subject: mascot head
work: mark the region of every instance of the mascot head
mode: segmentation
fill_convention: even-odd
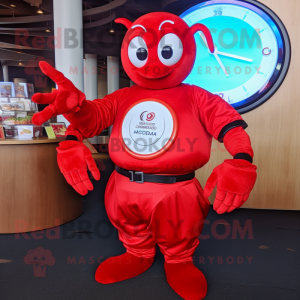
[[[126,26],[128,30],[123,41],[121,52],[121,56],[123,65],[127,74],[136,84],[149,89],[164,89],[173,87],[179,85],[188,75],[191,71],[195,62],[196,52],[196,45],[194,35],[197,31],[202,31],[206,38],[209,49],[212,53],[215,51],[211,34],[207,27],[201,24],[196,24],[190,27],[179,17],[170,13],[158,12],[153,12],[145,15],[139,18],[133,23],[127,19],[119,18],[114,21],[120,23]]]

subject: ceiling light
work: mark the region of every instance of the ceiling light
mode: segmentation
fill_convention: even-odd
[[[40,7],[39,5],[39,9],[37,11],[38,14],[43,14],[43,12]]]
[[[16,7],[16,6],[12,0],[10,6],[14,8]]]
[[[47,30],[46,28],[45,32],[50,33],[51,31],[49,27],[49,23],[47,21]]]
[[[112,27],[109,32],[111,33],[115,33],[114,29]]]
[[[22,65],[22,62],[19,62],[19,65]]]

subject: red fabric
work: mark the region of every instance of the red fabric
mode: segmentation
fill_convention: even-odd
[[[72,125],[69,125],[66,131],[65,136],[72,135],[76,137],[79,142],[82,142],[84,137],[83,136],[81,132]]]
[[[129,77],[137,84],[142,87],[153,89],[162,89],[174,87],[180,84],[188,75],[192,69],[195,61],[196,53],[196,46],[194,38],[194,34],[198,31],[203,31],[212,53],[214,49],[212,37],[209,30],[202,24],[195,25],[190,28],[179,16],[165,12],[156,12],[144,15],[131,24],[127,19],[116,19],[116,23],[121,23],[129,27],[122,44],[121,53],[122,63]],[[175,65],[169,66],[164,65],[159,59],[157,47],[159,42],[166,33],[174,33],[179,37],[182,43],[183,53],[181,58]],[[137,36],[141,36],[147,44],[148,52],[148,61],[143,67],[137,68],[132,64],[128,56],[128,46],[131,40]],[[160,31],[159,28],[162,22],[167,20],[175,23],[173,24],[168,22],[163,24]],[[140,27],[131,28],[136,25],[141,25],[148,31],[146,32]]]
[[[38,93],[34,94],[32,98],[33,101],[39,104],[50,104],[41,112],[37,113],[33,116],[32,120],[35,125],[40,125],[47,121],[51,118],[60,114],[76,112],[80,110],[80,107],[83,101],[85,101],[85,95],[73,85],[73,83],[65,77],[62,73],[58,71],[45,61],[40,61],[39,65],[43,73],[52,79],[58,86],[58,90],[55,90],[51,93],[46,94]]]
[[[225,160],[222,164],[216,167],[211,175],[208,179],[204,191],[205,197],[209,197],[213,189],[217,184],[217,192],[213,207],[216,212],[220,214],[233,211],[233,210],[242,206],[248,198],[250,193],[254,186],[257,177],[256,172],[257,167],[249,162],[245,160],[241,159],[228,159],[230,160]]]
[[[206,296],[207,292],[207,282],[205,277],[201,271],[196,267],[194,266],[192,262],[174,263],[169,263],[165,262],[164,266],[167,280],[169,284],[175,292],[185,300],[198,300],[202,299]]]
[[[207,163],[210,157],[211,145],[211,135],[217,139],[220,132],[225,125],[236,120],[242,120],[241,116],[227,103],[219,97],[210,93],[205,90],[198,87],[185,84],[181,84],[173,88],[158,90],[151,90],[136,86],[119,90],[107,96],[103,99],[97,99],[93,101],[85,101],[81,107],[80,111],[76,113],[65,115],[72,125],[76,128],[86,137],[92,137],[111,125],[114,124],[109,144],[109,150],[111,158],[115,164],[126,169],[133,170],[142,171],[146,173],[167,174],[182,174],[189,173],[200,168]],[[140,100],[149,98],[153,98],[162,100],[171,106],[177,115],[179,126],[178,134],[173,146],[166,154],[154,159],[143,161],[135,158],[131,156],[125,151],[119,138],[119,126],[126,111],[131,105]]]
[[[100,265],[97,269],[95,275],[95,280],[100,283],[105,284],[109,284],[121,281],[132,278],[141,274],[151,267],[151,266],[155,258],[149,258],[137,257],[127,252],[119,256],[113,257],[106,260],[102,263]]]
[[[57,114],[63,114],[70,122],[72,126],[68,128],[68,133],[77,136],[81,141],[83,137],[92,137],[114,123],[109,145],[110,156],[114,163],[125,169],[160,174],[182,174],[189,173],[200,168],[209,161],[212,135],[216,139],[224,126],[236,120],[242,120],[241,116],[224,100],[198,87],[181,83],[192,70],[196,54],[195,32],[201,30],[205,34],[211,53],[213,49],[212,39],[208,29],[202,25],[195,25],[190,28],[180,17],[167,13],[150,13],[133,22],[118,19],[129,28],[124,39],[121,52],[123,65],[127,74],[138,85],[117,91],[101,99],[86,101],[84,95],[75,88],[73,84],[52,68],[41,63],[42,71],[59,84],[59,90],[51,94],[34,96],[34,100],[39,103],[50,103],[49,108],[35,116],[34,122],[39,123]],[[119,236],[128,252],[120,258],[121,264],[112,263],[110,268],[109,262],[102,264],[96,274],[99,282],[108,283],[126,279],[139,274],[148,268],[150,264],[138,265],[136,257],[152,259],[155,254],[155,243],[159,246],[166,260],[165,270],[170,286],[185,299],[200,299],[206,295],[206,282],[203,274],[192,265],[192,256],[199,243],[198,237],[202,230],[210,205],[207,198],[216,184],[218,189],[214,207],[218,213],[232,210],[243,204],[247,199],[256,179],[256,167],[244,160],[227,160],[222,164],[215,168],[205,187],[205,196],[197,179],[173,184],[136,183],[117,173],[113,173],[106,188],[105,203],[109,218],[119,232]],[[138,102],[149,98],[156,99],[172,108],[178,121],[178,132],[172,147],[161,156],[147,160],[138,159],[126,152],[122,144],[120,125],[127,110]],[[93,187],[87,177],[87,164],[96,179],[100,177],[96,170],[91,155],[81,143],[67,140],[58,149],[58,161],[61,170],[77,191],[83,194]],[[175,34],[181,40],[183,52],[178,62],[168,66],[160,61],[158,53],[159,43],[163,36],[169,33]],[[148,51],[147,62],[139,68],[134,66],[128,56],[128,46],[131,40],[138,36],[144,39]],[[233,153],[240,150],[247,153],[251,147],[242,131],[233,130],[225,135],[225,146]],[[133,259],[129,267],[124,265],[128,258]],[[239,139],[239,144],[234,141],[235,137]]]
[[[202,231],[203,225],[203,221],[207,216],[210,205],[207,199],[203,196],[203,191],[197,179],[173,184],[138,183],[130,182],[128,178],[119,174],[115,171],[111,176],[107,185],[105,195],[105,205],[108,216],[113,225],[118,229],[120,238],[128,252],[136,256],[147,258],[152,258],[155,254],[155,245],[157,243],[167,262],[177,262],[190,261],[193,254],[199,243],[198,237]]]
[[[75,141],[62,141],[57,149],[58,154],[57,159],[60,170],[63,174],[67,181],[78,193],[82,195],[86,195],[89,191],[93,190],[93,186],[88,176],[87,169],[90,170],[95,180],[100,180],[100,173],[90,151],[83,143]]]
[[[254,154],[251,145],[250,137],[248,135],[244,130],[242,127],[237,127],[230,130],[225,135],[223,140],[224,144],[224,145],[227,150],[233,157],[238,153],[246,153],[250,155],[253,159]]]
[[[73,126],[73,130],[74,128],[78,129],[83,136],[89,138],[99,134],[105,129],[113,124],[120,104],[124,99],[124,95],[129,88],[125,88],[116,91],[106,96],[102,99],[97,99],[93,101],[85,101],[82,103],[80,111],[76,113],[64,114],[64,116]]]

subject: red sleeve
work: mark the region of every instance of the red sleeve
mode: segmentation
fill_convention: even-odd
[[[226,133],[233,128],[237,127],[241,127],[246,128],[247,124],[233,107],[220,97],[209,92],[203,89],[196,86],[192,86],[194,90],[194,100],[196,104],[196,109],[200,120],[207,130],[213,137],[223,143],[223,139]]]
[[[112,93],[106,96],[102,99],[98,99],[91,101],[84,101],[79,112],[70,114],[64,114],[64,116],[70,123],[72,127],[69,126],[67,133],[73,135],[77,136],[76,131],[77,130],[81,133],[84,138],[90,138],[100,134],[104,129],[110,126],[114,123],[115,116],[120,102],[121,102],[123,94],[127,91],[128,88],[123,88]]]
[[[79,142],[82,142],[84,138],[80,131],[74,127],[74,126],[70,124],[68,127],[65,135],[66,137],[71,135],[76,137]]]
[[[253,159],[254,154],[251,145],[251,143],[249,135],[245,132],[243,128],[239,127],[238,127],[229,131],[224,137],[224,145],[227,150],[233,157],[239,153],[246,153],[250,155]]]

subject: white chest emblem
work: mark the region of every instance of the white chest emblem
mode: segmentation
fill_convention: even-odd
[[[172,108],[168,104],[156,99],[144,99],[131,106],[126,112],[121,123],[121,127],[120,129],[122,142],[125,149],[128,152],[133,156],[142,159],[151,159],[161,155],[171,147],[177,134],[178,126],[177,116]]]

